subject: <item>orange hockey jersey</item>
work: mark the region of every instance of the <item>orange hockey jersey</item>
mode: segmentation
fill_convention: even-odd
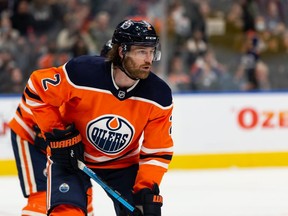
[[[171,135],[172,117],[172,111],[173,107],[171,90],[165,82],[152,73],[144,80],[138,80],[130,89],[120,89],[113,80],[113,71],[111,63],[104,60],[104,58],[93,56],[82,56],[71,60],[61,67],[38,70],[33,72],[25,88],[24,97],[25,101],[32,112],[37,123],[43,132],[49,132],[54,128],[64,129],[67,124],[74,123],[82,137],[85,150],[85,162],[89,168],[124,168],[136,163],[140,165],[134,190],[136,191],[144,187],[151,187],[155,181],[159,184],[172,158],[173,150],[173,143]]]
[[[16,112],[14,116],[8,124],[11,129],[23,139],[28,141],[33,144],[34,143],[35,133],[33,130],[33,126],[37,124],[35,123],[32,111],[28,108],[26,103],[24,99],[24,97],[22,97],[21,101],[18,106]]]

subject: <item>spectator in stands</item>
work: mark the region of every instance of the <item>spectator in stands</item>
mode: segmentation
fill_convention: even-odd
[[[0,15],[3,11],[7,11],[9,7],[9,2],[7,1],[0,1]]]
[[[236,30],[237,31],[241,29],[242,32],[243,26],[243,20],[242,15],[243,17],[243,11],[241,5],[240,6],[239,2],[233,2],[230,7],[229,10],[226,15],[226,18],[228,31],[229,31],[231,27],[233,30],[230,32],[228,33],[232,33]]]
[[[202,57],[207,52],[208,46],[206,42],[204,41],[202,32],[197,30],[195,30],[192,36],[188,39],[186,43],[187,49],[187,60],[189,64],[189,65],[193,65],[195,61],[196,61],[198,57]]]
[[[20,0],[15,4],[14,8],[15,8],[12,14],[11,19],[13,26],[13,28],[19,31],[21,35],[26,36],[29,34],[32,34],[34,31],[34,19],[32,13],[31,9],[30,11],[31,4],[30,6],[30,1],[26,0]]]
[[[85,6],[83,6],[82,11],[76,12],[82,14],[80,17],[75,15],[76,14],[70,14],[66,16],[65,23],[65,27],[58,33],[57,38],[57,47],[59,50],[68,52],[74,55],[75,53],[73,54],[75,47],[80,40],[84,43],[85,48],[89,54],[95,54],[96,52],[96,46],[93,41],[91,36],[88,32],[88,29],[84,28],[86,24],[87,18],[88,20],[89,11],[87,11]]]
[[[33,18],[33,27],[35,34],[40,35],[38,36],[47,35],[52,38],[53,38],[62,26],[60,21],[59,23],[59,19],[61,22],[61,15],[59,12],[57,6],[56,8],[56,3],[51,2],[53,1],[41,0],[33,0],[31,3],[31,10]]]
[[[56,40],[58,49],[66,51],[69,51],[75,43],[81,30],[82,23],[75,15],[71,14],[69,15],[67,15],[65,21],[65,27],[60,30],[57,36]]]
[[[244,91],[263,90],[269,90],[271,89],[271,85],[269,75],[269,69],[267,65],[262,61],[260,60],[256,62],[255,67],[255,81],[257,84],[257,88],[255,88],[255,85],[248,80],[247,79],[244,68],[240,66],[236,72],[234,78],[234,82],[237,87],[236,86],[236,90]]]
[[[59,51],[55,42],[54,41],[50,41],[47,47],[47,52],[43,53],[44,54],[40,56],[37,62],[37,65],[40,69],[52,67],[56,65],[57,66],[59,66],[63,64],[68,61],[69,57],[69,56],[67,53]]]
[[[5,11],[1,13],[0,20],[0,47],[5,47],[9,49],[12,53],[18,52],[17,47],[17,42],[20,36],[19,31],[15,29],[13,29],[11,20],[7,11]]]
[[[277,4],[276,1],[272,1],[270,0],[267,5],[266,12],[266,13],[264,16],[266,26],[268,31],[272,34],[278,35],[283,33],[285,30],[285,23],[280,14],[280,12]],[[286,12],[287,14],[287,11]]]
[[[187,10],[181,1],[175,1],[174,4],[171,5],[170,11],[172,20],[174,24],[173,26],[174,34],[175,39],[174,39],[177,46],[182,46],[182,44],[185,44],[187,38],[190,36],[191,32],[191,23],[190,19],[186,14],[186,10]]]
[[[226,69],[223,64],[220,64],[215,57],[213,50],[209,49],[205,54],[204,56],[200,57],[198,57],[194,64],[192,66],[190,71],[191,81],[191,89],[196,90],[221,90],[222,88],[221,84],[223,79],[227,79],[227,73]]]
[[[11,84],[10,88],[9,93],[22,93],[25,87],[23,77],[23,73],[20,68],[15,66],[16,67],[12,67],[10,71],[11,80]]]
[[[112,37],[113,31],[113,26],[110,26],[110,15],[105,11],[100,11],[94,18],[90,24],[89,25],[88,29],[88,33],[92,39],[94,44],[96,47],[96,52],[99,54],[103,44],[105,44],[107,40],[108,40]]]
[[[76,40],[71,49],[71,53],[73,57],[84,55],[88,55],[89,53],[88,47],[86,46],[85,42],[81,36],[78,36],[77,40]]]
[[[259,42],[259,38],[256,32],[252,31],[246,33],[243,50],[244,52],[241,59],[240,66],[241,67],[242,67],[247,78],[248,86],[249,86],[247,90],[259,89],[259,84],[257,79],[256,76],[256,65],[260,58]]]
[[[285,53],[288,53],[288,28],[283,35],[282,38],[282,43]]]
[[[8,49],[4,48],[0,48],[0,93],[20,93],[22,92],[24,88],[24,84],[22,75],[22,71],[16,66],[16,62],[14,61],[12,53]]]
[[[186,65],[184,60],[180,53],[176,53],[172,58],[172,60],[170,61],[167,80],[169,85],[173,92],[182,92],[191,90],[190,76],[188,74],[188,69]]]
[[[242,13],[243,25],[243,29],[242,29],[244,33],[251,31],[255,31],[255,19],[259,13],[259,9],[257,3],[253,0],[243,0],[241,1]]]
[[[258,61],[256,65],[255,72],[256,70],[256,77],[258,85],[258,89],[261,90],[270,90],[271,88],[271,86],[269,76],[269,69],[267,64],[262,61]]]
[[[183,6],[185,9],[185,15],[188,17],[190,26],[189,27],[190,32],[189,35],[194,35],[195,30],[196,31],[202,33],[202,38],[206,43],[208,40],[207,35],[206,18],[209,16],[210,12],[210,8],[209,3],[207,0],[197,1],[193,0],[189,0],[187,1],[181,1],[183,2]]]

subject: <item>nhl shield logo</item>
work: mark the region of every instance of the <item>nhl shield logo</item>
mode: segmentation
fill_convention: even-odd
[[[126,93],[124,92],[126,91],[121,91],[121,89],[118,93],[118,97],[121,99],[125,98]]]
[[[99,150],[107,154],[116,154],[120,152],[126,148],[130,143],[134,135],[135,131],[133,126],[124,118],[119,116],[113,115],[105,115],[97,118],[91,121],[87,125],[87,137],[90,143]]]

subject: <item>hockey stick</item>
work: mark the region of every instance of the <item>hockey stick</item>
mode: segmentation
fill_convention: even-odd
[[[133,216],[142,216],[142,214],[140,210],[132,205],[126,200],[123,198],[121,194],[107,185],[102,179],[97,176],[95,172],[94,172],[89,168],[81,161],[78,160],[78,168],[84,172],[102,187],[104,190],[118,201],[132,213],[133,213]]]

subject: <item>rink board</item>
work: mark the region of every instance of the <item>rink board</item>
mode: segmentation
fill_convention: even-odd
[[[257,93],[224,93],[182,94],[174,95],[174,100],[173,123],[172,134],[174,142],[174,156],[169,169],[194,169],[217,168],[242,167],[263,167],[288,166],[288,92],[259,92]],[[16,175],[16,170],[10,139],[10,132],[7,124],[14,114],[21,97],[17,95],[15,96],[0,96],[0,142],[1,146],[0,157],[0,175]]]

